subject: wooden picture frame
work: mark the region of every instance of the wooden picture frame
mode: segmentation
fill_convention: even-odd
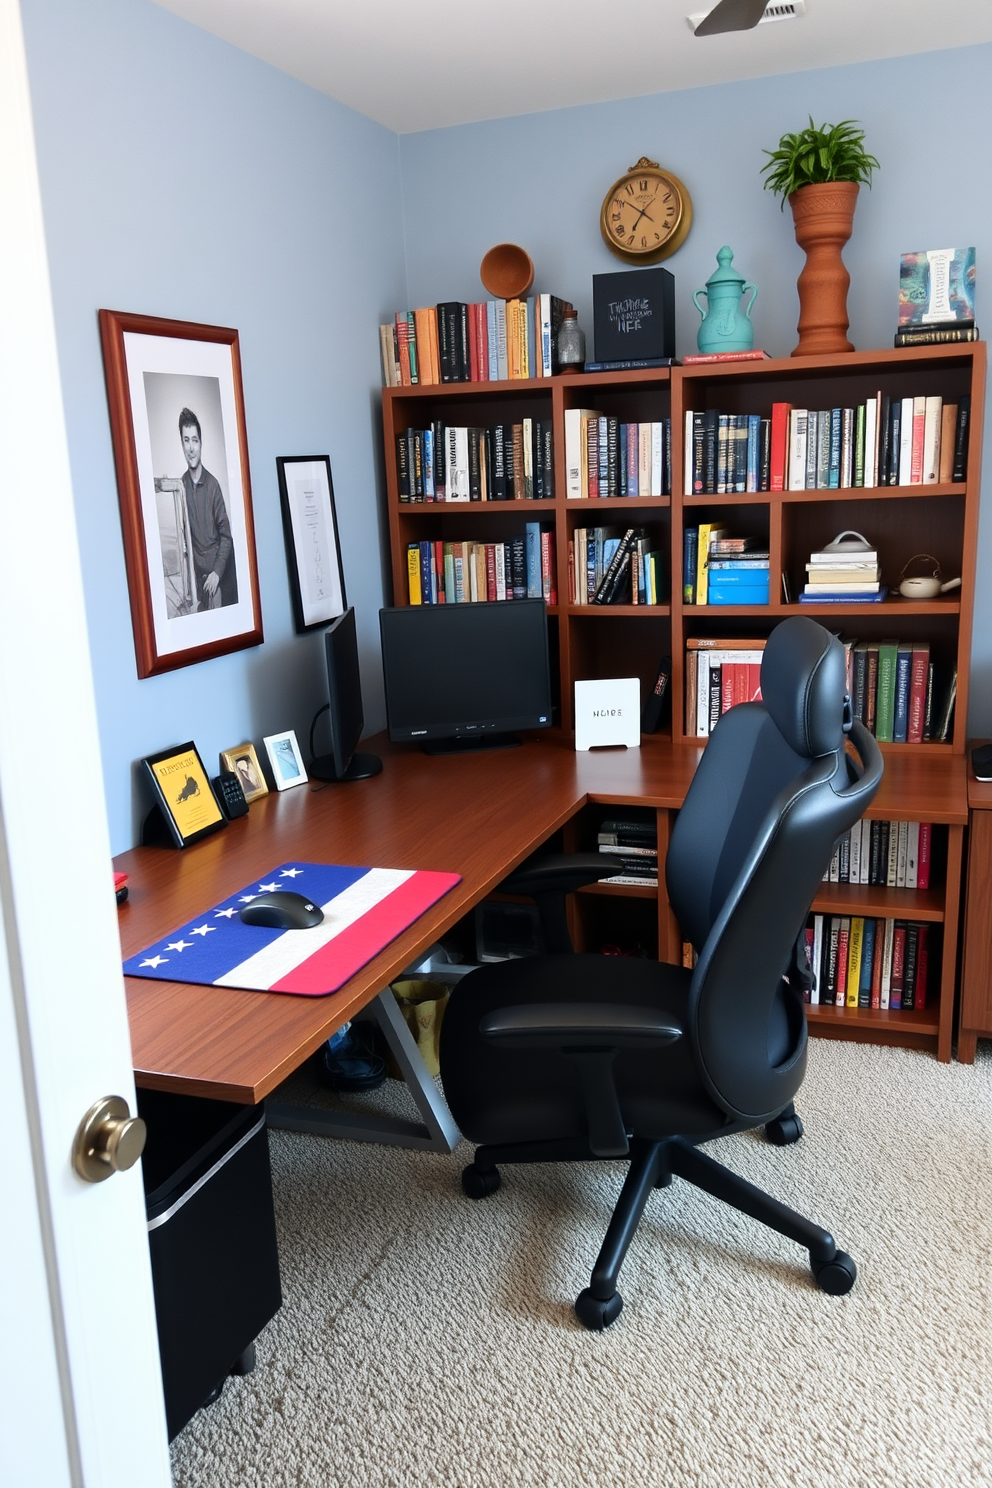
[[[222,769],[236,776],[242,787],[246,802],[250,803],[270,792],[254,747],[250,742],[245,742],[237,747],[219,752]]]
[[[308,783],[308,777],[294,730],[289,730],[263,739],[276,790],[280,792]]]
[[[155,804],[145,822],[142,834],[142,845],[167,845],[183,848],[226,826],[227,820],[215,796],[205,768],[193,740],[142,759],[142,763],[154,794]]]
[[[277,457],[276,461],[296,632],[301,633],[325,626],[345,612],[347,605],[329,457],[323,456]]]
[[[145,678],[254,645],[263,641],[238,334],[237,330],[100,309],[99,316],[120,506],[138,677]]]

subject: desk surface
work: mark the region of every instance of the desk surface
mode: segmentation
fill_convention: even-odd
[[[536,736],[519,749],[434,757],[391,747],[382,737],[368,742],[384,757],[384,773],[370,780],[269,794],[226,829],[181,852],[162,848],[135,848],[114,861],[129,877],[130,897],[119,913],[123,956],[132,955],[282,860],[293,859],[458,872],[463,881],[333,995],[317,999],[131,978],[125,978],[136,1080],[139,1085],[253,1104],[265,1098],[329,1036],[499,884],[506,874],[568,820],[587,801],[679,808],[702,752],[700,745],[648,741],[639,749],[576,754],[570,742],[552,734]],[[886,756],[887,773],[870,815],[875,817],[967,821],[964,757],[958,770],[934,769],[926,756]]]

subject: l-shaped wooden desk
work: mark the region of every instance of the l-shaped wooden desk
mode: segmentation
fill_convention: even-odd
[[[382,775],[346,785],[308,786],[265,797],[223,830],[184,851],[137,847],[114,860],[129,876],[130,897],[119,913],[123,953],[130,956],[280,862],[291,859],[458,872],[462,881],[335,993],[319,999],[129,978],[125,979],[137,1085],[249,1104],[260,1102],[306,1060],[328,1036],[373,999],[502,881],[505,875],[591,802],[659,808],[659,860],[664,862],[668,825],[683,800],[701,754],[701,745],[648,740],[638,749],[577,754],[569,740],[551,731],[531,738],[519,749],[429,757],[410,749],[394,749],[382,737],[368,742],[385,758]],[[966,768],[933,770],[922,755],[888,755],[885,776],[870,815],[883,818],[928,818],[949,824],[944,961],[955,956],[962,835],[967,819]],[[664,960],[680,960],[681,938],[662,891],[659,897],[658,955]],[[954,1000],[943,996],[934,1030],[938,1058],[950,1059]],[[841,1032],[829,1023],[816,1031]]]

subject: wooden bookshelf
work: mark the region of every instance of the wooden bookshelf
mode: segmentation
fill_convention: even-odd
[[[537,518],[555,533],[558,603],[549,611],[560,727],[571,731],[574,681],[637,674],[645,697],[663,654],[672,658],[670,715],[659,736],[644,741],[643,752],[691,744],[684,731],[685,650],[689,637],[765,637],[785,615],[807,614],[846,637],[927,641],[944,680],[957,671],[957,698],[949,741],[884,746],[887,777],[870,815],[882,819],[927,820],[947,831],[946,869],[926,893],[825,885],[817,908],[925,920],[939,927],[939,987],[931,955],[931,1004],[923,1013],[811,1008],[810,1025],[818,1033],[931,1048],[943,1059],[950,1058],[963,833],[967,812],[964,760],[977,542],[986,354],[984,343],[718,364],[492,383],[443,384],[382,391],[393,603],[408,602],[406,544],[425,539],[502,540]],[[880,391],[891,398],[938,394],[947,402],[971,394],[969,447],[964,481],[941,484],[694,495],[683,490],[685,412],[710,410],[767,416],[776,401],[809,408],[855,407]],[[395,454],[397,435],[434,419],[477,426],[526,418],[551,420],[554,436],[555,498],[549,501],[436,504],[399,501]],[[671,419],[672,495],[575,501],[566,497],[565,412],[591,406],[626,423]],[[669,559],[662,601],[656,605],[579,606],[569,602],[568,552],[576,526],[642,525]],[[682,601],[683,529],[725,515],[732,531],[766,536],[771,559],[769,604],[685,606]],[[862,531],[876,545],[889,595],[882,604],[803,605],[781,601],[783,572],[797,595],[809,554],[847,527]],[[908,557],[923,552],[934,555],[947,579],[961,574],[962,588],[933,601],[906,601],[897,592],[899,574]],[[583,904],[603,908],[624,897],[636,913],[658,913],[653,940],[664,959],[676,959],[665,894],[633,886],[582,896]],[[659,809],[659,846],[667,841],[668,813]]]

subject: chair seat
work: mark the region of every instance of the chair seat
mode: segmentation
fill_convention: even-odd
[[[501,1146],[514,1143],[573,1142],[586,1134],[585,1110],[575,1063],[554,1051],[509,1051],[494,1047],[480,1032],[479,1023],[490,1012],[520,1004],[618,1004],[638,1006],[666,1015],[683,1028],[688,1026],[687,1003],[692,973],[684,968],[645,959],[574,954],[533,957],[486,965],[463,979],[451,999],[442,1025],[440,1054],[447,1101],[463,1134],[476,1144]],[[698,1141],[725,1133],[732,1126],[724,1112],[708,1098],[697,1076],[687,1035],[663,1048],[618,1049],[613,1067],[626,1129],[632,1135],[655,1140],[678,1133]]]

